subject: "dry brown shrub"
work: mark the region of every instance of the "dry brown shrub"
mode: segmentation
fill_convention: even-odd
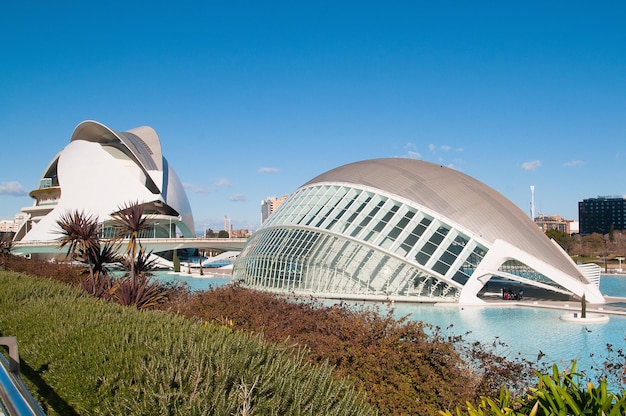
[[[47,278],[75,286],[80,286],[83,280],[82,272],[84,267],[77,267],[62,263],[53,263],[29,259],[20,256],[10,255],[4,256],[3,267],[8,270],[27,274],[38,277]]]
[[[315,362],[327,361],[336,367],[336,375],[352,377],[361,389],[367,392],[368,401],[383,414],[391,415],[412,414],[435,414],[442,409],[448,409],[477,399],[479,394],[488,392],[476,390],[481,384],[481,380],[474,371],[470,370],[452,342],[447,340],[421,322],[394,319],[391,314],[381,315],[375,310],[353,310],[344,305],[325,307],[313,300],[295,301],[272,294],[245,289],[234,285],[190,294],[184,301],[169,305],[170,310],[188,316],[229,326],[236,329],[262,333],[270,341],[304,345],[310,349],[309,359]]]

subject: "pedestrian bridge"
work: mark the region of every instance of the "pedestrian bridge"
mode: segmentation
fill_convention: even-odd
[[[247,238],[140,238],[141,246],[145,248],[147,252],[151,251],[155,253],[177,249],[197,248],[198,249],[209,249],[221,251],[241,251],[247,241]],[[32,241],[24,242],[14,242],[11,251],[14,254],[61,254],[67,252],[67,248],[60,248],[58,241]],[[128,243],[128,239],[119,240],[123,247]]]

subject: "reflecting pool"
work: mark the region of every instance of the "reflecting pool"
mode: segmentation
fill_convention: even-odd
[[[622,297],[626,297],[626,275],[602,275],[600,282],[600,290],[603,295],[612,296]]]
[[[557,363],[560,368],[569,367],[572,360],[576,360],[579,369],[588,369],[602,365],[608,344],[621,348],[625,345],[626,327],[626,316],[611,316],[609,322],[585,325],[564,321],[559,318],[563,311],[522,307],[463,307],[455,306],[433,307],[422,305],[396,304],[394,310],[395,317],[407,316],[411,319],[420,320],[440,327],[445,335],[462,335],[466,341],[477,341],[488,345],[500,340],[509,346],[507,348],[497,347],[497,352],[510,358],[519,357],[534,361],[539,354],[545,354],[543,361],[549,364]],[[593,352],[594,358],[589,357]]]
[[[205,276],[200,276],[198,273],[190,274],[182,272],[177,273],[170,271],[160,271],[154,272],[154,278],[164,281],[171,281],[185,283],[188,285],[191,290],[207,290],[213,287],[217,287],[225,285],[231,282],[230,276],[217,275],[211,274],[205,269]]]

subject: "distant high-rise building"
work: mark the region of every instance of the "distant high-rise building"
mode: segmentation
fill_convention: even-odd
[[[585,235],[596,233],[605,234],[609,232],[612,226],[614,230],[626,230],[626,197],[622,196],[599,196],[599,197],[585,199],[578,203],[579,220],[580,234]]]
[[[267,198],[261,202],[261,223],[264,223],[271,214],[286,200],[289,195],[284,195],[278,199],[276,196],[271,196]]]

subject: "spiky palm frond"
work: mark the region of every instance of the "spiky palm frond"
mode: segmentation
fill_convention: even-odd
[[[135,277],[135,272],[134,265],[138,250],[141,248],[139,237],[142,231],[148,230],[150,226],[149,222],[151,217],[144,214],[144,208],[138,201],[122,205],[117,212],[112,215],[113,219],[113,226],[115,230],[115,239],[120,240],[128,238],[128,242],[125,251],[130,258],[130,267],[131,277]]]
[[[108,241],[102,245],[98,251],[93,252],[93,256],[91,260],[93,265],[93,270],[96,275],[108,275],[111,269],[111,265],[122,262],[123,258],[119,253],[119,243]]]
[[[98,298],[106,299],[110,299],[113,294],[113,289],[115,281],[114,278],[107,274],[105,275],[101,275],[95,279],[84,279],[81,283],[81,287],[88,293]]]
[[[68,248],[67,256],[73,258],[80,252],[84,255],[92,255],[90,253],[99,249],[98,226],[98,222],[95,216],[86,214],[85,211],[75,211],[67,212],[60,217],[57,221],[58,230],[57,233],[61,235],[58,239],[60,248]]]
[[[145,249],[141,246],[134,260],[128,257],[123,259],[122,263],[127,270],[133,270],[137,276],[144,276],[142,275],[151,276],[151,271],[156,269],[158,265],[156,258],[151,258],[152,251],[146,253]],[[133,263],[131,266],[131,260]]]
[[[100,249],[100,241],[98,235],[98,222],[95,216],[86,214],[84,211],[75,210],[64,214],[57,220],[58,232],[60,236],[58,239],[60,248],[68,247],[67,256],[75,260],[78,260],[88,265],[91,282],[91,286],[96,288],[92,259]]]
[[[171,291],[168,286],[158,281],[154,281],[150,276],[144,274],[134,277],[126,276],[117,282],[112,290],[112,297],[119,303],[126,306],[135,306],[139,309],[149,308],[167,300]]]
[[[148,215],[144,215],[144,207],[137,202],[133,202],[120,206],[118,211],[112,215],[113,221],[113,226],[115,230],[115,239],[119,240],[127,238],[130,240],[127,248],[127,252],[130,251],[131,242],[138,239],[142,231],[147,231],[150,227],[149,221],[152,217]]]

